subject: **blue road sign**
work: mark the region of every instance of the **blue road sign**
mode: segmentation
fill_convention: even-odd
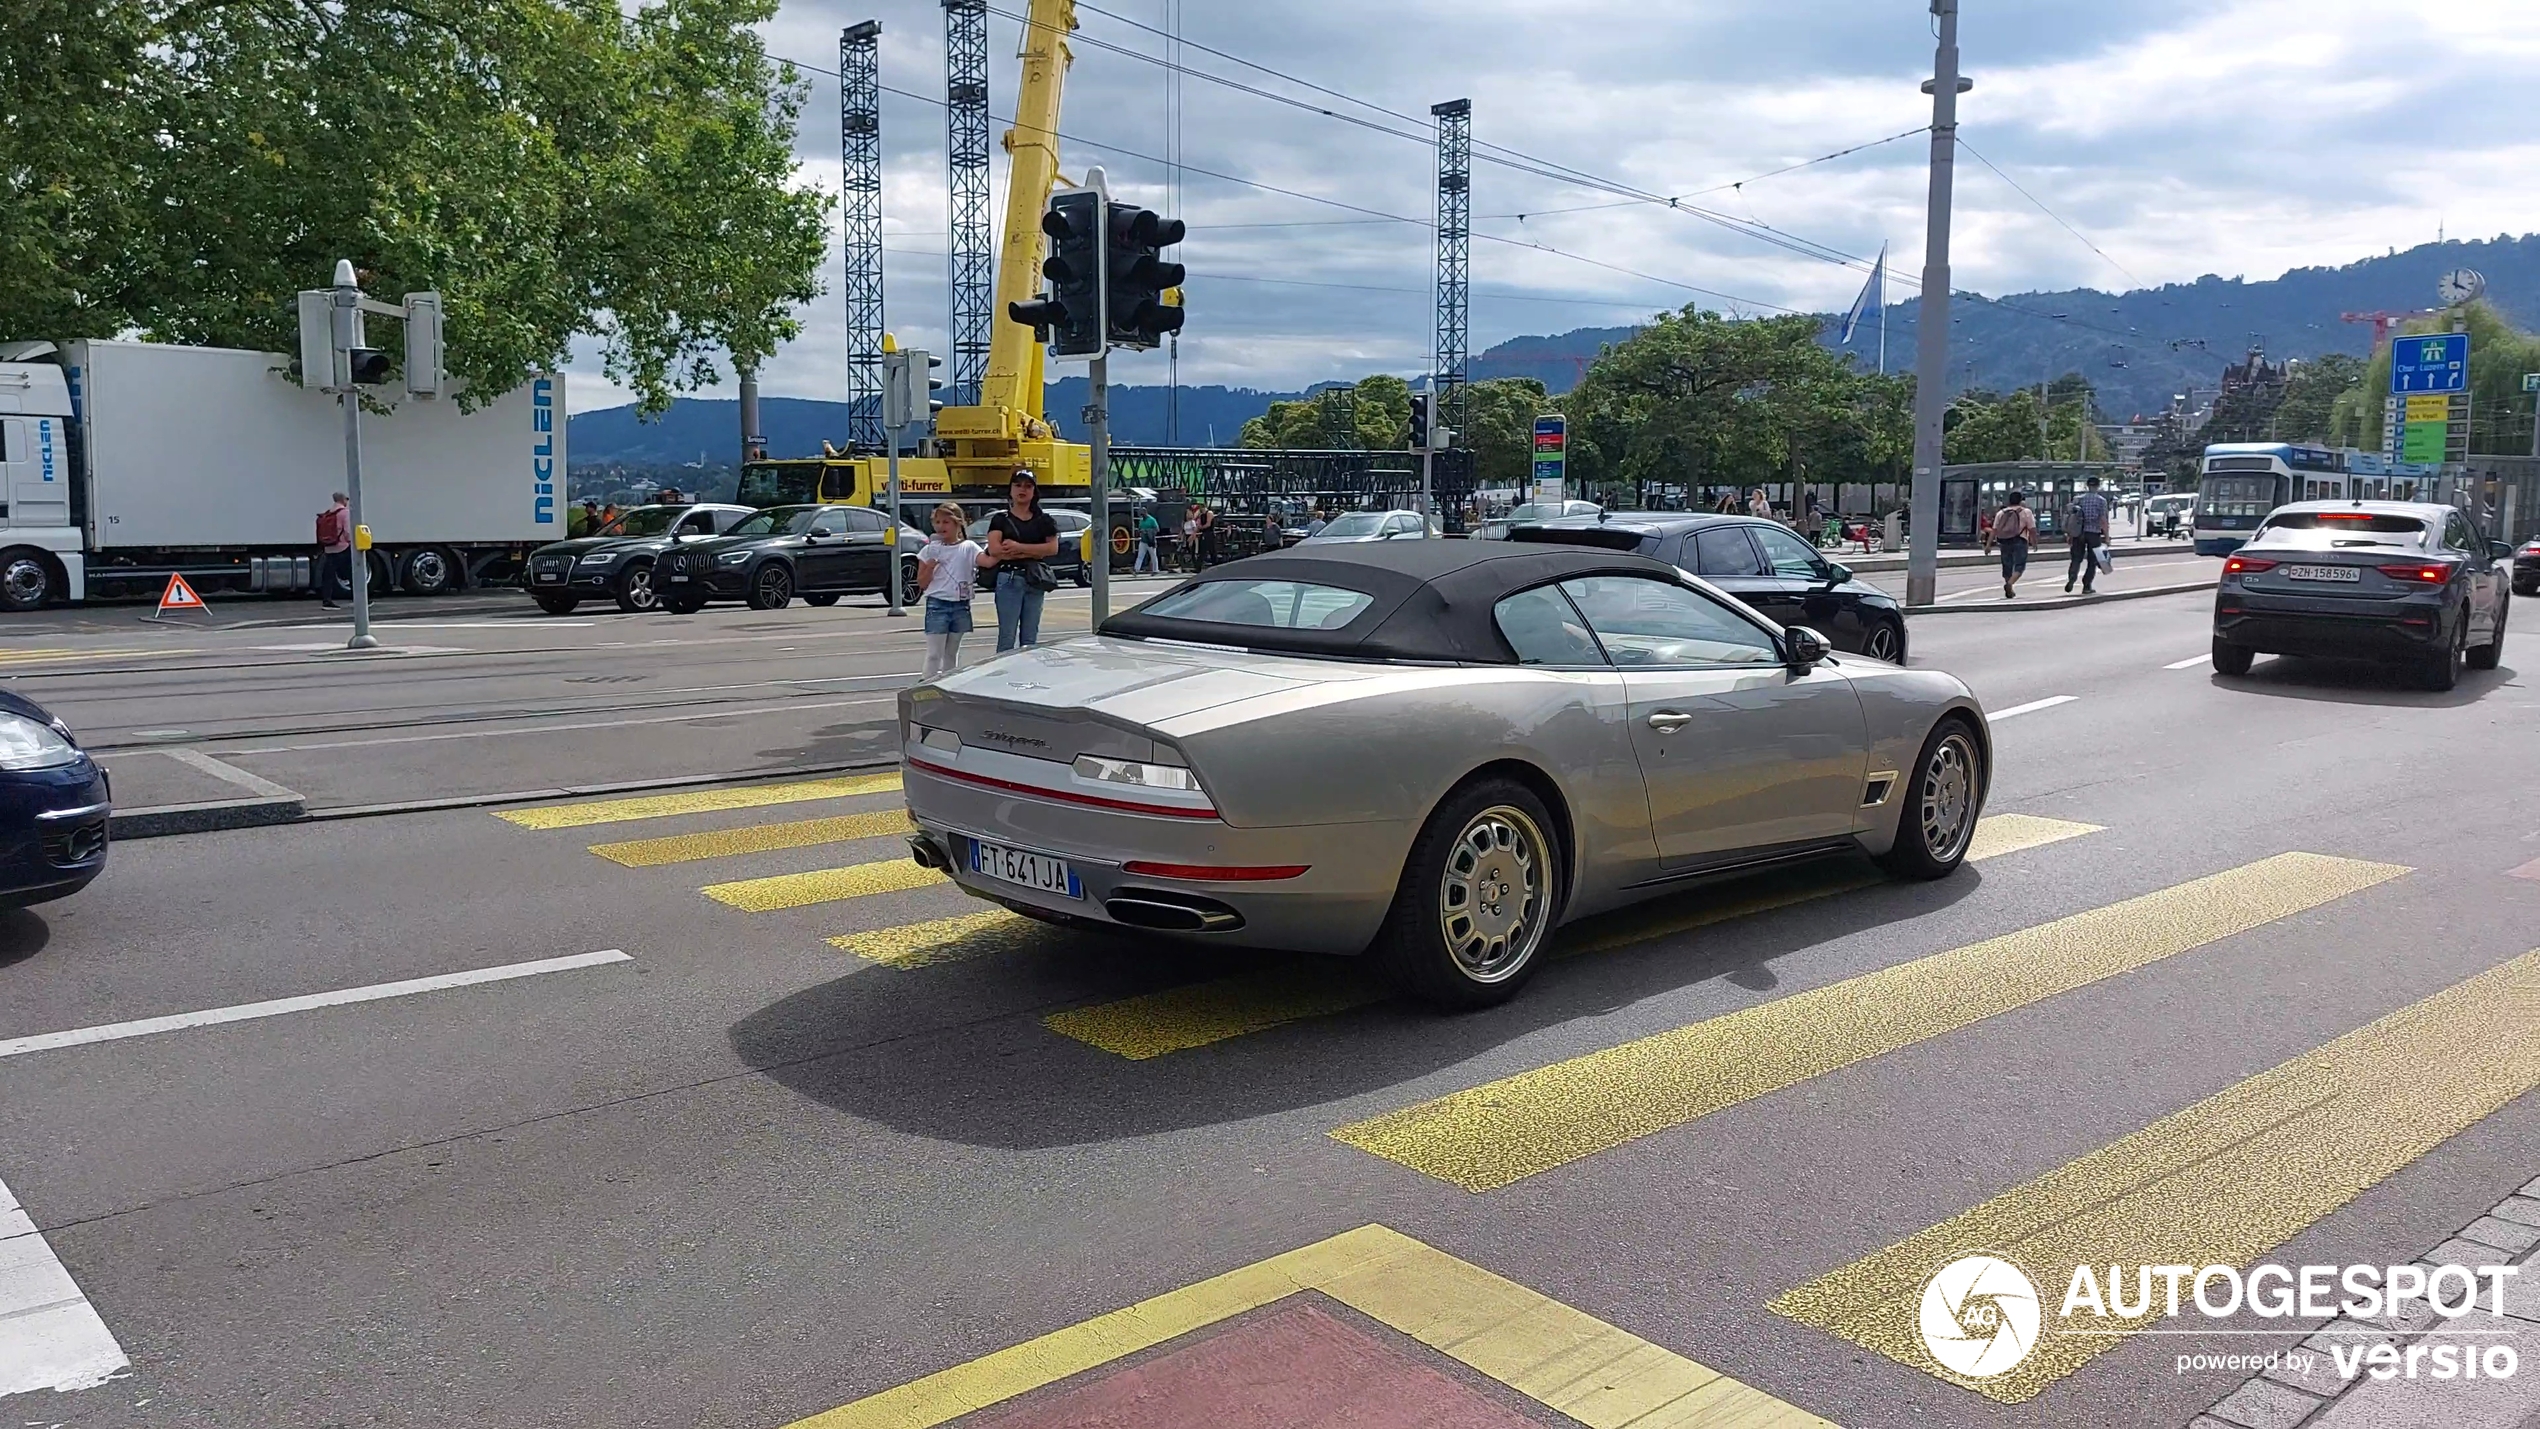
[[[2394,340],[2390,391],[2394,394],[2439,394],[2463,392],[2468,388],[2469,337],[2465,332],[2435,335],[2401,337]]]

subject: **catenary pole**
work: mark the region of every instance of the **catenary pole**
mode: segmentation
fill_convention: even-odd
[[[1957,98],[1960,91],[1957,0],[1931,0],[1937,35],[1933,79],[1928,87],[1933,98],[1926,250],[1918,315],[1916,421],[1907,578],[1907,602],[1910,607],[1933,604],[1936,591],[1939,509],[1949,336],[1950,274],[1949,247]]]

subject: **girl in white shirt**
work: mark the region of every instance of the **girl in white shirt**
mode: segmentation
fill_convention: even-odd
[[[957,503],[945,502],[931,513],[935,534],[920,551],[919,584],[924,594],[924,628],[928,644],[924,680],[930,681],[955,671],[961,637],[973,629],[971,604],[982,547],[965,536],[967,513]]]

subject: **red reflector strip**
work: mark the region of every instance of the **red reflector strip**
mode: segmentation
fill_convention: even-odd
[[[1218,816],[1213,808],[1194,808],[1159,805],[1112,799],[1007,780],[956,769],[905,755],[907,762],[936,776],[984,787],[1074,804],[1142,814],[1185,818],[1214,819]]]
[[[1219,866],[1137,861],[1123,863],[1123,871],[1131,875],[1193,881],[1225,882],[1232,881],[1272,881],[1294,878],[1308,871],[1308,865],[1262,866]]]

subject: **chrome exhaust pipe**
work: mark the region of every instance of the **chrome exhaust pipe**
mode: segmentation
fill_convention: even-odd
[[[949,857],[929,839],[921,834],[910,834],[907,839],[912,859],[921,867],[935,872],[950,872],[951,864]]]

